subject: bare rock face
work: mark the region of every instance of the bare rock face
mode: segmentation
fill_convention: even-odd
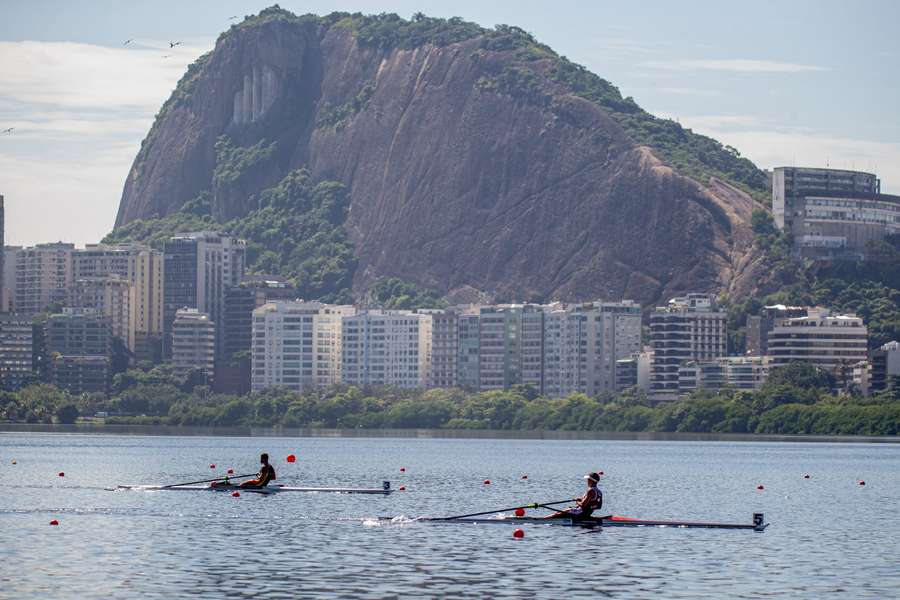
[[[352,237],[359,263],[353,283],[361,290],[379,276],[397,277],[446,292],[465,290],[467,297],[481,294],[500,300],[579,300],[628,297],[648,303],[685,291],[733,292],[751,290],[758,258],[751,249],[750,215],[755,201],[737,188],[719,180],[695,181],[661,160],[654,148],[638,144],[599,106],[546,76],[546,61],[534,60],[522,68],[512,52],[485,50],[478,36],[454,43],[389,49],[362,44],[350,28],[301,19],[243,25],[222,36],[211,54],[194,65],[166,105],[144,143],[125,185],[116,225],[173,212],[205,190],[213,193],[213,215],[222,222],[257,209],[258,194],[296,167],[307,166],[316,180],[339,180],[351,189],[351,211],[345,225]],[[248,148],[262,141],[269,150],[229,175],[217,161],[216,141],[224,134],[235,147]],[[502,85],[512,67],[531,71],[526,85]]]

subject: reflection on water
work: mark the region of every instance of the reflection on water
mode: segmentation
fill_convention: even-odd
[[[896,594],[900,581],[895,559],[900,525],[896,500],[900,491],[900,449],[896,445],[776,443],[331,437],[327,438],[79,435],[7,432],[0,437],[0,598],[169,598],[192,594],[210,597],[531,597],[715,598],[771,596],[885,598]],[[765,533],[651,528],[590,530],[528,525],[525,540],[513,540],[511,527],[495,525],[439,525],[405,521],[374,526],[366,517],[448,515],[573,496],[581,491],[585,471],[605,470],[601,484],[609,512],[655,518],[696,518],[749,522],[752,512],[764,512],[772,525]],[[106,491],[117,484],[159,484],[196,480],[232,467],[238,472],[251,472],[261,451],[271,453],[281,483],[316,486],[344,485],[377,486],[385,478],[408,489],[388,497],[323,494],[242,495],[239,499],[223,493]],[[299,457],[294,465],[283,460],[291,452]]]

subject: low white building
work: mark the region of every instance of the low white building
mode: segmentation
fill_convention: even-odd
[[[852,314],[842,315],[831,315],[828,310],[821,308],[808,309],[808,316],[778,320],[769,335],[768,352],[772,359],[772,366],[786,365],[792,362],[804,362],[827,369],[836,375],[841,382],[845,383],[851,378],[853,365],[867,360],[867,329],[861,318]]]

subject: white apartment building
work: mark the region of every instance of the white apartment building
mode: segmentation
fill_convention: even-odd
[[[650,317],[651,341],[654,352],[650,389],[650,397],[658,401],[677,400],[679,393],[679,369],[686,361],[705,361],[725,356],[727,352],[726,312],[718,310],[713,296],[702,294],[690,294],[686,296],[671,299],[666,307],[657,307]]]
[[[177,310],[173,324],[173,346],[172,363],[176,372],[183,375],[195,369],[203,370],[209,382],[213,379],[215,350],[215,324],[208,315],[193,308]]]
[[[67,291],[73,280],[73,270],[72,255],[74,251],[74,244],[58,242],[38,245],[21,249],[16,252],[16,278],[14,304],[16,312],[23,314],[36,314],[44,311],[52,304],[66,302]]]
[[[264,304],[253,311],[251,385],[253,391],[275,386],[285,387],[298,391],[311,387],[320,387],[340,383],[342,379],[342,319],[356,314],[356,309],[351,306],[326,305],[316,302],[290,301],[278,301]]]
[[[827,309],[815,308],[808,310],[808,316],[782,319],[777,322],[769,335],[768,350],[773,366],[785,365],[791,362],[806,362],[826,369],[834,373],[840,379],[846,380],[850,378],[849,372],[844,376],[842,370],[852,370],[852,365],[867,360],[867,329],[861,318],[851,314],[832,316]]]
[[[342,369],[341,376],[343,383],[353,385],[386,385],[412,389],[427,387],[430,367],[430,346],[431,320],[429,316],[410,311],[392,310],[363,310],[357,314],[343,317],[342,348]]]
[[[741,390],[752,390],[759,389],[767,379],[772,361],[771,356],[732,356],[702,361],[689,361],[681,365],[679,369],[679,393],[683,395],[695,390],[702,389],[713,391],[718,391],[727,388]]]
[[[5,314],[0,314],[0,390],[9,391],[14,391],[28,383],[33,373],[32,342],[33,344],[31,318],[23,315]]]
[[[135,287],[127,280],[115,274],[103,277],[91,277],[77,278],[70,289],[68,305],[75,308],[91,308],[108,318],[111,328],[112,335],[121,339],[129,349],[133,349],[135,337],[133,314],[133,307],[135,299]]]
[[[641,310],[639,305],[630,300],[619,302],[597,302],[565,306],[561,304],[549,305],[544,315],[543,370],[543,394],[554,397],[562,397],[577,391],[594,396],[616,391],[616,361],[627,358],[641,350]]]

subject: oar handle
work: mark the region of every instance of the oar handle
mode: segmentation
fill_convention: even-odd
[[[222,480],[233,479],[239,479],[249,477],[254,477],[258,474],[254,473],[252,474],[239,475],[227,476],[221,476],[216,478],[210,479],[179,483],[162,486],[161,485],[161,489],[163,489],[204,483],[208,483]]]

